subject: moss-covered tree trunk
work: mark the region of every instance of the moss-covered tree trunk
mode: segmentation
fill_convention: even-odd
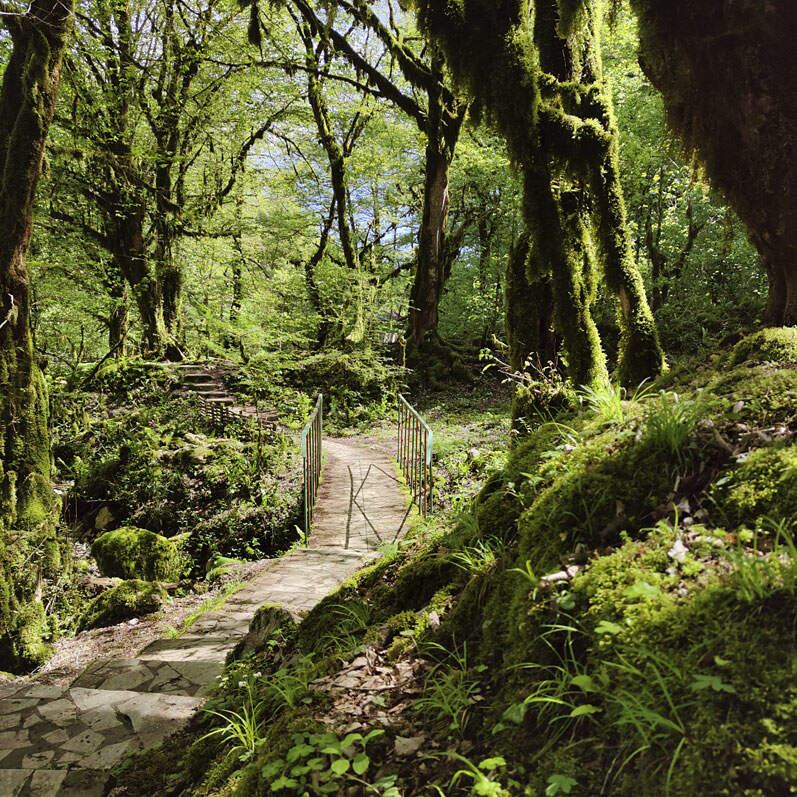
[[[40,580],[58,569],[58,543],[54,536],[58,510],[51,488],[47,390],[35,360],[30,325],[30,281],[25,258],[32,231],[34,194],[41,172],[45,143],[54,110],[65,44],[71,18],[71,4],[62,0],[35,0],[23,15],[4,14],[3,23],[11,34],[13,48],[4,73],[0,101],[0,292],[0,429],[0,669],[16,668],[40,662],[47,652],[41,638],[45,622]]]
[[[449,208],[449,172],[462,122],[462,113],[446,107],[443,86],[443,61],[438,53],[432,57],[430,73],[436,78],[427,89],[428,105],[421,127],[426,135],[424,195],[418,237],[417,264],[410,298],[407,337],[408,358],[413,361],[416,351],[421,356],[427,347],[436,352],[441,348],[438,334],[439,306],[443,288],[451,264],[447,260],[447,232]]]
[[[651,315],[628,245],[625,214],[616,173],[616,135],[601,75],[597,30],[600,10],[592,0],[499,0],[475,0],[461,5],[440,0],[417,0],[421,25],[442,47],[453,73],[506,138],[511,155],[524,171],[524,218],[534,254],[529,260],[527,279],[530,285],[550,274],[555,311],[555,326],[562,336],[571,380],[578,385],[596,386],[607,379],[605,362],[591,308],[595,293],[595,265],[599,255],[605,264],[607,280],[618,296],[623,334],[620,374],[628,382],[654,375],[664,364]]]
[[[126,353],[126,343],[128,332],[128,293],[127,286],[122,278],[111,285],[110,290],[111,307],[108,322],[108,339],[109,349],[115,358],[123,357]]]
[[[449,170],[451,155],[445,142],[437,129],[427,142],[422,216],[418,236],[417,265],[410,298],[408,329],[408,349],[421,352],[428,338],[437,337],[439,305],[444,279],[446,231],[449,208]]]
[[[146,209],[144,201],[132,187],[126,184],[126,165],[131,154],[127,152],[117,152],[116,168],[112,170],[109,182],[116,187],[108,212],[107,236],[116,266],[129,285],[139,313],[143,334],[143,351],[147,356],[160,357],[166,349],[167,336],[163,315],[161,284],[150,262],[145,243],[144,228]]]
[[[765,320],[772,325],[797,325],[797,159],[794,147],[797,140],[797,71],[794,64],[794,49],[797,38],[797,11],[793,0],[632,0],[631,5],[640,22],[640,61],[647,76],[661,92],[670,124],[689,148],[697,152],[713,184],[724,193],[746,227],[760,255],[769,280],[769,296]]]
[[[176,361],[183,360],[183,325],[182,310],[183,274],[174,257],[175,229],[175,211],[183,203],[174,201],[175,188],[172,173],[173,166],[178,156],[179,128],[176,114],[168,106],[163,112],[163,128],[156,131],[159,147],[159,161],[156,169],[155,188],[154,228],[156,241],[154,257],[155,276],[159,287],[165,346],[163,351],[166,359]]]
[[[528,279],[529,239],[527,235],[523,235],[512,247],[509,254],[506,278],[505,297],[506,316],[505,322],[509,351],[509,364],[515,372],[523,371],[529,356],[537,355],[542,363],[553,361],[557,353],[558,343],[553,327],[553,301],[550,278],[544,277],[532,282]]]
[[[346,162],[353,146],[363,129],[363,122],[357,122],[350,128],[343,142],[339,141],[334,130],[328,104],[319,75],[320,62],[325,53],[326,44],[323,40],[315,44],[312,25],[307,20],[303,23],[297,22],[297,29],[305,47],[305,64],[307,68],[307,98],[313,114],[320,140],[328,159],[333,197],[330,213],[337,222],[337,230],[345,264],[358,283],[347,291],[346,303],[353,308],[354,319],[347,334],[341,324],[337,331],[347,344],[362,344],[365,340],[365,303],[362,289],[363,281],[361,254],[356,245],[348,186],[348,178]],[[326,250],[328,228],[322,237],[322,247],[317,250],[319,261]],[[325,340],[329,338],[330,328],[325,322],[321,330]]]

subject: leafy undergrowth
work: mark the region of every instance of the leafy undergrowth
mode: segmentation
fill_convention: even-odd
[[[167,368],[152,366],[143,370],[135,360],[99,377],[98,391],[88,401],[58,414],[54,452],[63,479],[71,481],[67,505],[83,536],[90,540],[104,530],[131,525],[171,537],[191,533],[182,544],[188,558],[190,575],[203,574],[209,562],[217,555],[251,560],[271,556],[291,546],[300,510],[300,460],[293,442],[279,434],[223,434],[209,425],[189,398],[168,389],[174,385]]]
[[[771,332],[776,341],[746,339],[719,359],[676,371],[630,398],[615,390],[581,395],[582,408],[537,427],[513,448],[504,469],[491,475],[468,511],[451,512],[416,527],[413,538],[362,572],[314,609],[297,628],[273,609],[276,629],[264,647],[232,664],[203,717],[176,743],[128,764],[119,776],[120,794],[133,794],[632,795],[781,795],[795,792],[797,694],[794,681],[797,489],[797,336],[788,330]]]
[[[259,400],[278,410],[283,421],[292,428],[301,428],[313,408],[316,396],[321,392],[324,396],[325,432],[332,434],[346,433],[354,429],[364,430],[372,423],[382,420],[394,405],[397,382],[402,370],[386,361],[381,354],[369,350],[347,353],[329,349],[296,359],[287,358],[278,365],[270,358],[263,360],[254,359],[243,365],[229,381],[236,393],[252,401]]]

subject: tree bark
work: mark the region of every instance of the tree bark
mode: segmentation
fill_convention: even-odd
[[[438,324],[439,302],[443,285],[445,240],[449,206],[448,179],[450,160],[446,147],[438,131],[430,132],[426,153],[423,211],[419,232],[417,267],[411,292],[409,312],[408,343],[410,348],[421,351],[429,336],[436,336]]]
[[[62,0],[35,0],[23,16],[6,15],[3,20],[12,37],[13,49],[4,73],[0,101],[0,162],[3,166],[0,188],[0,345],[0,548],[5,554],[0,561],[0,669],[17,668],[41,662],[48,652],[40,637],[46,623],[40,597],[41,579],[59,569],[60,548],[54,534],[58,508],[50,484],[51,469],[46,385],[35,360],[30,325],[30,280],[25,259],[32,231],[34,197],[41,171],[45,144],[54,111],[65,45],[71,19],[71,4]]]
[[[550,278],[541,278],[533,282],[529,282],[527,266],[530,246],[528,236],[524,235],[511,248],[508,259],[505,294],[506,317],[505,322],[509,351],[509,363],[514,372],[523,372],[529,357],[536,354],[542,364],[554,361],[558,347],[558,341],[553,329],[553,298]]]
[[[108,343],[110,351],[114,352],[114,358],[124,357],[126,353],[126,341],[128,333],[128,292],[126,284],[122,282],[121,284],[112,286],[110,291],[111,309],[108,320],[109,334]]]
[[[411,360],[415,352],[421,352],[427,343],[437,343],[440,299],[450,266],[446,261],[447,228],[449,209],[449,171],[463,119],[463,112],[447,107],[443,84],[443,61],[440,55],[433,55],[431,65],[431,73],[436,78],[427,90],[428,107],[422,128],[427,138],[422,216],[419,228],[417,265],[410,297],[407,340],[407,348]]]

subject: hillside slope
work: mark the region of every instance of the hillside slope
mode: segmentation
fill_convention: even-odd
[[[797,329],[779,329],[753,334],[710,361],[678,369],[629,399],[614,391],[581,395],[581,405],[541,424],[513,445],[505,468],[490,475],[471,507],[418,525],[406,547],[390,549],[295,626],[273,609],[274,632],[261,650],[231,665],[203,719],[172,744],[120,769],[117,794],[368,794],[775,795],[795,793],[797,754],[794,675],[797,568],[794,531],[797,514]]]

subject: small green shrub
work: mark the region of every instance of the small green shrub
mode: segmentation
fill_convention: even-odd
[[[177,546],[166,538],[153,532],[134,527],[123,527],[102,535],[93,543],[91,551],[103,575],[120,578],[170,581],[178,579],[181,573],[181,563]]]
[[[702,411],[699,400],[691,400],[680,397],[675,393],[668,394],[662,391],[647,417],[642,435],[643,443],[673,459],[682,467],[686,465],[688,459],[687,448]]]

